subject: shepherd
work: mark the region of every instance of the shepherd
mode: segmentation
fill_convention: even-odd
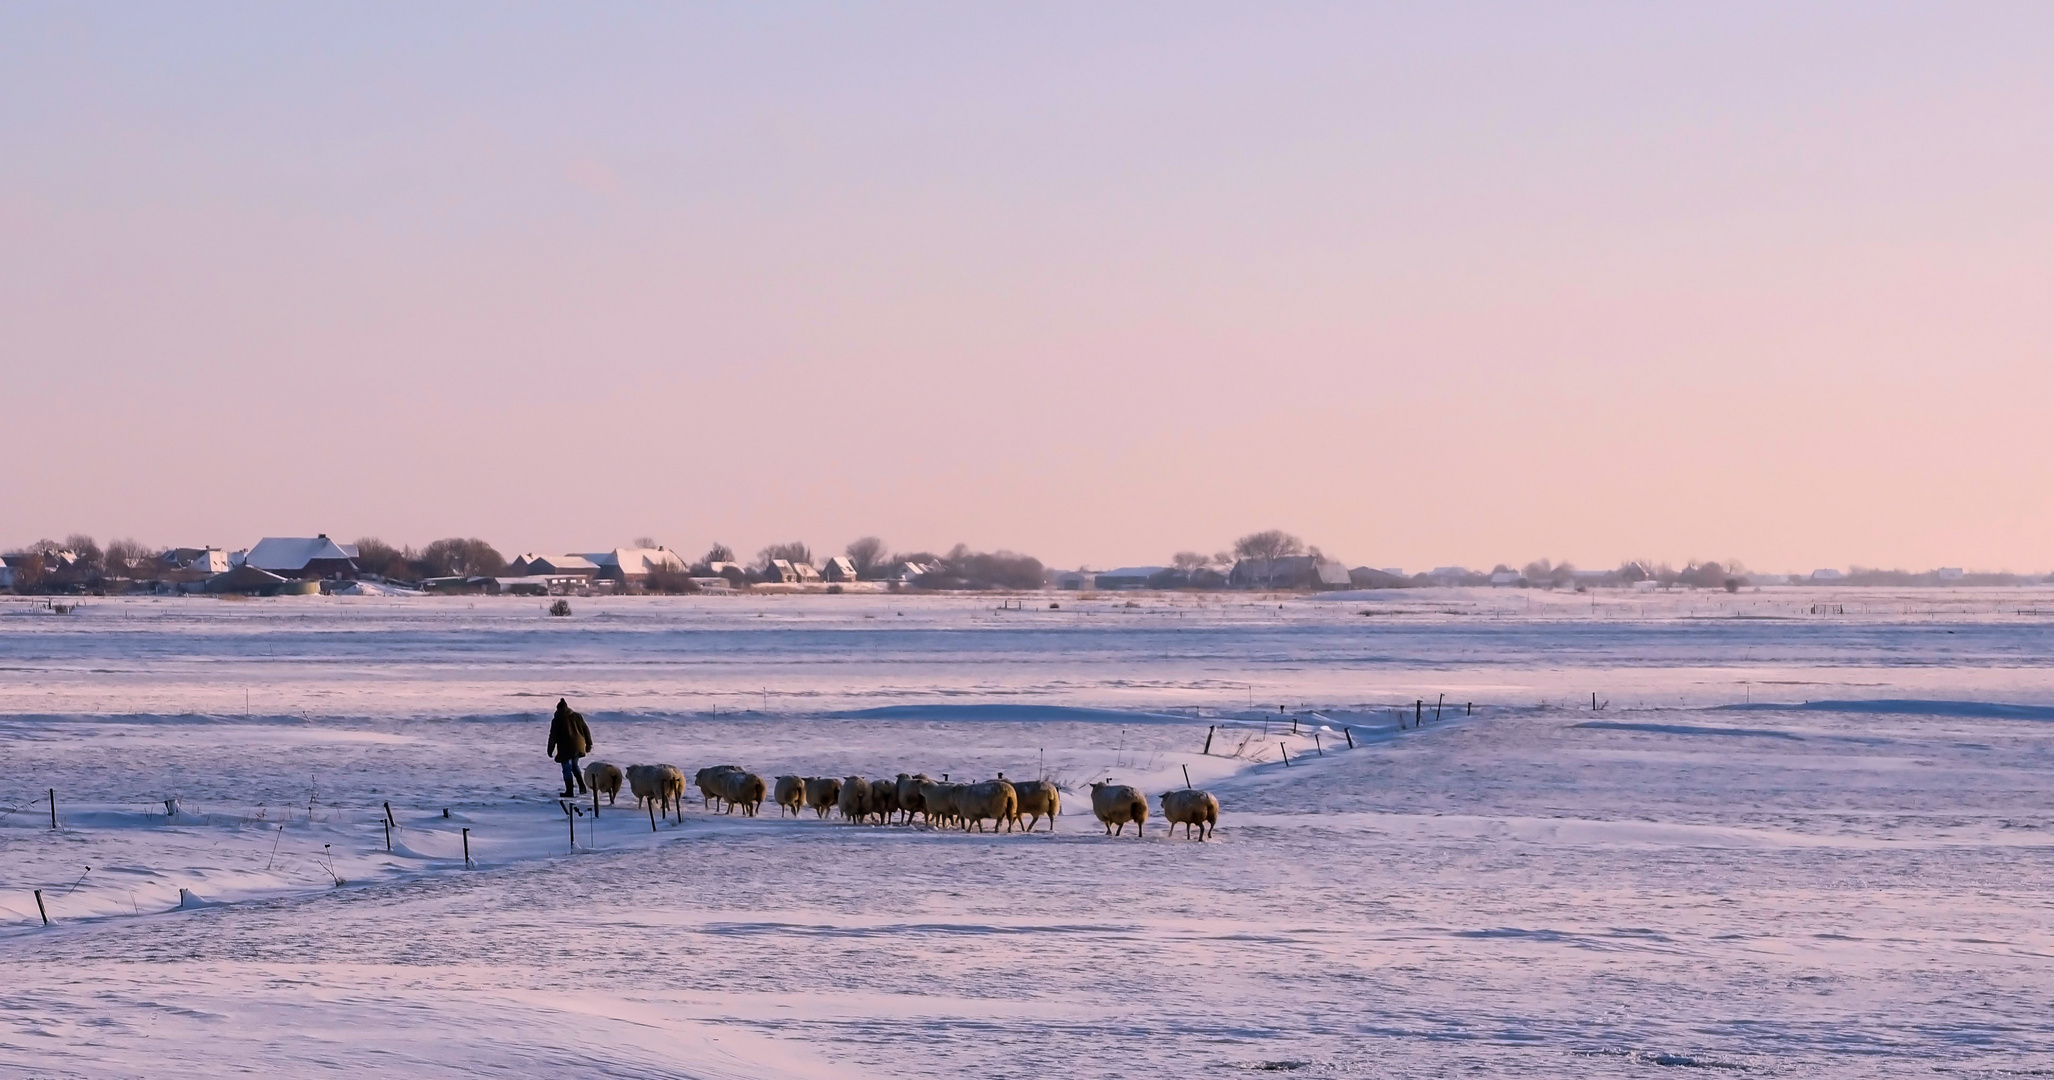
[[[577,761],[591,751],[592,743],[590,732],[582,715],[569,707],[566,700],[559,698],[551,724],[547,752],[561,765],[565,788],[563,798],[583,793],[586,789]]]

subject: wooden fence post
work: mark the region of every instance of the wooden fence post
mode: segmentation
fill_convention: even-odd
[[[44,904],[42,890],[36,889],[34,893],[39,912],[42,918],[42,923],[46,927],[50,924]]]
[[[1205,746],[1202,752],[1204,755],[1209,756],[1211,746],[1217,725],[1209,725]]]
[[[1344,726],[1344,734],[1347,739],[1349,749],[1355,749],[1352,739],[1352,728],[1348,726]]]
[[[466,867],[470,868],[472,864],[468,846],[468,837],[469,829],[466,827],[462,829],[463,849]]]
[[[1281,741],[1279,745],[1284,765],[1290,768],[1290,763],[1288,755],[1288,749]]]

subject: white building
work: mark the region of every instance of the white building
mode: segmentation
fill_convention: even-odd
[[[292,537],[265,537],[249,550],[243,561],[245,565],[287,578],[311,579],[339,575],[353,575],[356,571],[354,560],[358,554],[357,546],[339,544],[328,538],[325,533],[314,538]]]
[[[607,580],[625,581],[642,578],[654,571],[686,571],[686,564],[677,554],[659,546],[654,548],[617,548],[606,552],[578,553],[579,557],[592,563],[597,569],[596,577]]]

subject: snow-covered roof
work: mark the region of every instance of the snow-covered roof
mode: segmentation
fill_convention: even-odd
[[[531,566],[543,564],[557,571],[567,572],[596,571],[600,566],[590,558],[582,555],[558,554],[553,555],[530,552],[519,556],[508,565]]]
[[[1145,580],[1163,572],[1168,568],[1160,566],[1121,567],[1113,570],[1099,572],[1097,576],[1103,578],[1127,579],[1132,578]]]
[[[358,554],[357,546],[337,544],[324,535],[313,538],[291,537],[265,537],[250,549],[243,563],[256,568],[271,571],[300,571],[313,561],[354,559]]]
[[[685,570],[685,563],[676,553],[664,548],[619,548],[597,553],[580,553],[580,557],[588,560],[602,571],[616,571],[624,576],[641,576],[655,570]]]
[[[1316,574],[1321,584],[1346,586],[1352,583],[1348,568],[1344,564],[1336,562],[1320,563],[1316,568]]]

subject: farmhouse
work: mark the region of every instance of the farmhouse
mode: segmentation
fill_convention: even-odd
[[[579,555],[545,555],[531,552],[522,554],[510,562],[506,569],[506,576],[513,577],[541,576],[553,578],[579,577],[588,580],[599,576],[600,566],[588,557]]]
[[[356,546],[337,544],[322,533],[314,538],[284,537],[265,537],[249,550],[243,561],[243,565],[288,579],[311,580],[326,578],[352,577],[358,572],[354,560],[359,552]]]
[[[661,546],[653,548],[617,548],[607,552],[581,553],[581,557],[595,565],[597,580],[630,581],[642,578],[655,571],[684,572],[687,564],[676,554]]]

